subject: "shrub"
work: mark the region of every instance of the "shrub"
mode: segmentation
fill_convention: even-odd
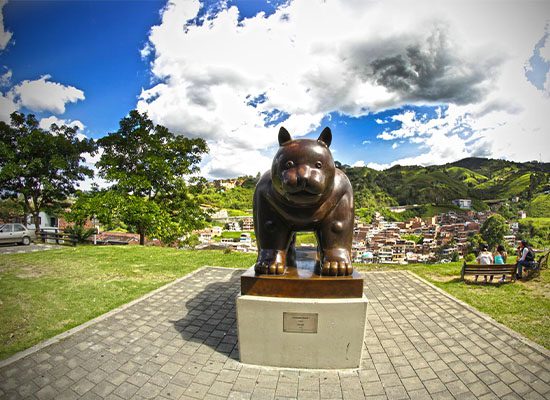
[[[97,232],[95,228],[86,228],[82,225],[76,224],[75,225],[69,226],[65,228],[65,233],[66,233],[70,234],[76,238],[79,243],[85,242],[88,239],[95,233]]]

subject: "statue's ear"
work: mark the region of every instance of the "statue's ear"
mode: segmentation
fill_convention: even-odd
[[[324,143],[329,148],[332,141],[332,135],[331,131],[329,127],[325,127],[323,131],[321,133],[318,139],[320,141]]]
[[[288,131],[283,127],[281,127],[279,131],[278,138],[279,143],[281,146],[288,142],[292,140],[292,139]]]

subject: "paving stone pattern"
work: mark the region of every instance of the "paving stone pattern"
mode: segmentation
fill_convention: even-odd
[[[494,399],[550,399],[550,358],[422,281],[405,272],[374,272],[366,274],[366,293],[370,301],[362,365],[359,370],[331,371],[285,370],[239,364],[235,312],[235,298],[239,291],[239,278],[242,270],[207,268],[61,341],[0,369],[0,398],[65,399],[271,399],[275,398],[324,399]]]

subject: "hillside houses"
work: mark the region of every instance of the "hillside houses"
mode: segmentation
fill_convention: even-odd
[[[471,209],[472,205],[472,200],[470,199],[454,199],[451,203],[457,206],[462,209]]]
[[[222,228],[218,226],[213,226],[211,227],[195,231],[194,232],[198,237],[199,242],[202,243],[210,243],[213,239],[215,237],[220,237],[222,233]]]
[[[469,211],[465,213],[448,212],[432,218],[424,219],[416,217],[404,222],[387,222],[378,213],[371,224],[363,224],[356,220],[352,250],[352,258],[354,262],[367,262],[403,264],[411,262],[426,262],[435,261],[440,258],[451,258],[455,252],[461,256],[465,255],[468,250],[468,239],[479,232],[481,225],[491,214],[490,212],[477,212]],[[406,238],[413,236],[420,237],[423,239],[418,243]],[[515,240],[515,236],[511,235],[506,240],[511,241]]]
[[[396,222],[386,221],[378,212],[370,224],[363,223],[359,219],[355,220],[352,250],[352,261],[356,263],[382,263],[397,264],[433,262],[442,259],[451,259],[455,253],[463,257],[469,250],[469,238],[479,233],[482,223],[493,213],[489,212],[477,212],[469,210],[462,213],[457,213],[452,211],[429,218],[415,217],[403,222]],[[249,232],[253,232],[253,218],[249,216],[235,217],[225,224],[225,228],[217,227],[206,228],[199,231],[195,231],[202,246],[216,246],[224,248],[229,247],[237,251],[252,252],[257,250]],[[514,245],[516,239],[513,230],[504,238],[509,245]],[[234,235],[226,236],[223,231],[239,233],[240,237]]]
[[[212,185],[216,188],[222,190],[229,190],[239,186],[242,186],[245,181],[245,178],[241,177],[239,178],[223,179],[219,179],[213,180]]]

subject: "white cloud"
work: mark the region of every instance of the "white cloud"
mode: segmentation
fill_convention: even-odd
[[[12,72],[11,70],[5,67],[3,68],[7,71],[0,75],[0,86],[9,86],[11,82]]]
[[[490,2],[414,2],[352,2],[341,0],[290,2],[268,17],[262,14],[240,21],[236,7],[226,7],[198,25],[192,22],[199,12],[200,4],[197,0],[177,1],[169,0],[163,12],[161,25],[153,27],[141,55],[153,57],[152,72],[158,84],[142,91],[137,107],[140,111],[147,111],[152,119],[178,133],[206,138],[213,153],[205,162],[203,170],[212,175],[230,170],[236,174],[250,172],[250,164],[234,159],[240,154],[247,156],[258,170],[268,169],[270,159],[261,152],[276,143],[278,127],[283,123],[295,137],[304,135],[319,127],[323,118],[332,112],[357,117],[406,105],[450,105],[457,108],[456,122],[441,118],[432,122],[417,118],[401,121],[407,126],[401,131],[387,133],[382,139],[406,139],[419,142],[434,153],[426,152],[432,163],[440,161],[440,156],[451,157],[469,153],[474,146],[442,139],[438,123],[459,123],[485,108],[490,116],[470,123],[472,130],[482,125],[489,130],[512,125],[511,120],[524,112],[509,113],[506,109],[526,110],[532,107],[534,93],[516,93],[524,80],[522,68],[545,26],[548,12],[543,3],[507,2],[503,4]],[[546,122],[546,116],[538,116],[536,120]],[[423,129],[422,135],[415,134],[415,129]],[[448,148],[452,142],[458,149]]]
[[[384,164],[372,162],[368,162],[366,166],[369,168],[377,170],[384,170],[391,167],[393,165],[389,164]]]
[[[364,161],[363,160],[359,160],[355,162],[352,165],[352,167],[365,167],[366,165]]]
[[[389,165],[425,165],[446,163],[467,157],[476,156],[507,159],[519,161],[529,161],[540,158],[547,161],[549,155],[543,151],[550,147],[550,138],[545,128],[550,122],[546,110],[549,105],[548,97],[526,82],[523,89],[516,92],[516,100],[523,106],[523,101],[528,102],[521,112],[506,110],[496,110],[483,114],[476,113],[478,106],[450,106],[446,111],[431,119],[408,110],[392,118],[401,122],[401,128],[385,131],[378,138],[393,141],[404,139],[420,146],[421,151],[419,155],[395,160]],[[523,92],[528,93],[528,99],[522,97]],[[394,141],[392,148],[398,143]]]
[[[19,98],[22,106],[34,111],[49,111],[58,114],[63,114],[65,111],[65,103],[73,103],[79,100],[85,100],[84,92],[72,86],[66,86],[56,82],[48,81],[52,76],[45,75],[36,80],[24,80],[12,89],[13,93]]]
[[[12,35],[12,33],[8,31],[6,31],[4,26],[3,11],[4,6],[7,4],[7,0],[0,0],[0,51],[4,50],[8,44],[11,39]]]
[[[84,99],[84,93],[81,91],[71,86],[65,86],[59,83],[48,81],[50,75],[46,75],[35,81],[25,80],[14,86],[5,93],[0,93],[0,120],[6,122],[10,122],[10,114],[15,111],[19,111],[23,106],[35,112],[45,111],[50,111],[59,114],[64,113],[66,102],[74,102]],[[78,127],[83,130],[84,126],[80,121],[68,121],[52,116],[41,120],[42,127],[46,129],[54,122],[61,126],[63,123]],[[5,74],[0,77],[0,82],[4,79],[9,80],[13,74],[9,69]]]
[[[149,43],[146,43],[144,47],[140,50],[140,54],[142,59],[145,59],[151,54],[152,50],[152,49]]]
[[[550,61],[550,40],[547,36],[544,46],[540,49],[540,54],[543,59],[547,61]],[[550,32],[548,32],[549,33],[550,35]]]
[[[547,25],[546,34],[546,38],[544,46],[540,49],[540,55],[543,60],[548,64],[546,65],[550,64],[550,25]],[[549,68],[546,74],[544,89],[547,94],[550,95],[550,70]]]
[[[241,175],[249,175],[254,176],[259,172],[262,174],[271,167],[272,157],[265,156],[262,152],[251,149],[236,149],[231,145],[224,143],[217,143],[217,145],[211,148],[210,152],[205,159],[205,167],[201,168],[201,175],[210,178],[224,178],[235,177]]]
[[[60,119],[54,116],[43,118],[39,121],[39,127],[46,130],[50,129],[51,125],[55,124],[59,126],[65,125],[71,127],[77,127],[79,131],[83,132],[85,125],[81,121],[77,120],[72,120]],[[81,133],[79,133],[81,139],[86,136]]]
[[[14,112],[19,110],[19,105],[15,101],[12,93],[9,92],[5,94],[0,93],[0,120],[9,123],[10,121],[10,114]]]

